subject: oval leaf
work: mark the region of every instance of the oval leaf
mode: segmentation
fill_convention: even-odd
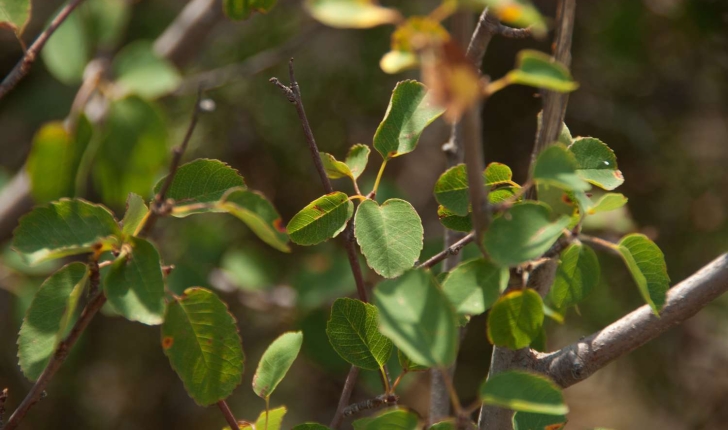
[[[330,26],[340,28],[368,28],[391,23],[396,23],[402,18],[398,10],[383,7],[379,5],[373,0],[307,0],[305,5],[310,14],[319,21]]]
[[[335,301],[331,311],[331,317],[327,324],[326,333],[333,348],[346,361],[358,367],[369,370],[378,370],[385,365],[392,352],[392,342],[381,334],[378,330],[378,312],[375,306],[357,300],[346,298],[342,298]]]
[[[282,422],[287,410],[285,406],[275,408],[268,411],[261,412],[255,424],[255,430],[280,430],[282,426]]]
[[[122,223],[122,232],[128,235],[132,235],[136,234],[138,228],[145,219],[149,211],[149,210],[141,196],[134,193],[130,193],[127,199],[126,210]]]
[[[369,266],[381,275],[387,278],[397,277],[412,266],[417,259],[423,247],[423,229],[420,217],[410,203],[400,199],[390,199],[380,206],[374,200],[367,200],[361,203],[355,217],[355,235]]]
[[[245,359],[240,338],[235,320],[228,310],[226,304],[210,291],[200,288],[189,288],[184,294],[168,305],[162,330],[162,347],[172,366],[182,380],[190,396],[199,404],[203,406],[210,405],[228,397],[241,382]]]
[[[440,176],[435,185],[434,192],[435,198],[439,204],[443,206],[448,210],[458,216],[464,216],[468,215],[470,202],[469,201],[469,191],[466,168],[465,164],[460,164],[447,170]]]
[[[505,164],[496,162],[489,163],[484,171],[485,183],[486,186],[495,186],[504,184],[517,185],[512,180],[512,171],[510,167]]]
[[[571,152],[564,146],[560,144],[555,144],[548,147],[541,152],[538,157],[534,167],[533,178],[538,183],[543,183],[574,191],[585,191],[592,187],[578,175],[576,171],[578,166],[575,158]]]
[[[598,283],[600,274],[600,266],[596,255],[592,249],[578,244],[573,244],[561,253],[559,266],[556,273],[553,285],[549,293],[549,299],[557,309],[562,309],[577,304],[585,298]]]
[[[655,314],[658,315],[660,308],[664,305],[669,287],[670,279],[667,273],[667,269],[663,254],[657,245],[644,235],[640,234],[633,234],[623,237],[617,247],[619,252],[626,264],[644,299],[650,306]]]
[[[40,54],[47,69],[53,76],[65,85],[76,85],[82,81],[84,70],[91,57],[91,50],[89,36],[82,14],[75,11],[68,16],[55,31],[48,40]]]
[[[355,430],[415,430],[418,428],[419,418],[417,414],[405,408],[399,408],[386,411],[373,418],[366,418],[355,421],[353,424]]]
[[[182,79],[180,74],[172,63],[154,53],[153,42],[140,40],[128,44],[115,55],[111,68],[116,76],[116,83],[122,95],[135,94],[146,99],[155,99],[169,93],[177,88],[180,84]]]
[[[78,298],[74,301],[70,300],[74,289],[82,289],[86,284],[88,272],[86,265],[82,263],[76,262],[65,266],[53,274],[44,282],[36,293],[26,313],[21,326],[18,341],[18,351],[19,365],[23,373],[29,380],[34,381],[41,375],[55,349],[58,342],[65,334],[66,328],[71,324],[64,324],[64,317],[68,316],[72,318]]]
[[[427,88],[422,83],[412,80],[406,80],[398,83],[393,91],[385,117],[379,126],[374,136],[373,146],[385,160],[411,152],[416,148],[420,136],[426,127],[443,113],[444,109],[434,104],[427,96]]]
[[[31,212],[20,219],[19,225],[14,232],[13,247],[18,251],[24,254],[28,261],[32,264],[51,259],[66,256],[90,252],[95,244],[108,242],[107,237],[120,234],[120,229],[111,212],[103,206],[93,204],[81,199],[62,199],[47,205],[34,208]]]
[[[532,50],[523,50],[518,53],[516,68],[507,74],[507,79],[510,83],[526,85],[558,92],[571,92],[578,88],[578,83],[574,82],[568,68],[561,63],[557,62],[550,56],[541,52]]]
[[[150,325],[162,324],[165,306],[164,297],[164,281],[160,263],[160,257],[155,247],[149,242],[141,238],[130,237],[124,247],[128,246],[130,250],[128,254],[123,254],[113,262],[104,280],[104,290],[109,302],[116,311],[128,319]]]
[[[349,150],[345,161],[351,172],[353,179],[357,179],[364,171],[368,163],[368,159],[370,154],[370,150],[369,146],[362,144],[355,144]]]
[[[333,179],[337,179],[345,177],[349,177],[353,179],[354,177],[349,167],[346,163],[339,161],[332,155],[324,152],[320,152],[319,155],[323,166],[326,173],[329,178]]]
[[[505,371],[492,376],[480,387],[480,398],[486,404],[499,406],[517,411],[557,415],[563,415],[569,412],[564,402],[563,395],[559,387],[548,378],[544,376],[522,371]]]
[[[398,278],[382,282],[373,290],[380,317],[380,332],[392,340],[394,344],[416,363],[432,367],[450,365],[456,358],[458,335],[455,313],[447,299],[436,285],[430,273],[413,269]]]
[[[621,171],[618,169],[616,156],[612,150],[604,143],[598,139],[589,137],[580,137],[575,139],[573,144],[568,148],[574,154],[577,164],[577,173],[585,180],[597,186],[606,190],[612,190],[616,188],[624,182],[624,178]]]
[[[512,291],[501,297],[493,306],[488,316],[488,325],[487,332],[489,340],[495,345],[507,347],[514,350],[526,347],[540,335],[544,317],[543,303],[539,294],[531,289]]]
[[[283,226],[282,219],[271,203],[261,193],[247,190],[241,189],[229,193],[220,204],[220,208],[235,216],[241,220],[263,241],[274,248],[284,252],[291,252],[288,243],[288,237]]]
[[[588,214],[592,215],[601,212],[606,212],[618,209],[624,206],[628,202],[628,198],[620,193],[606,193],[595,203],[588,209]]]
[[[455,231],[464,232],[469,232],[473,229],[472,224],[472,216],[469,214],[465,216],[460,216],[450,211],[442,205],[440,205],[437,212],[438,218],[442,225],[447,228]]]
[[[562,217],[551,224],[550,219],[550,209],[541,203],[525,202],[513,206],[509,211],[494,220],[484,236],[484,245],[493,261],[502,266],[513,266],[541,256],[551,247],[562,233],[562,231],[570,222],[569,217]]]
[[[300,211],[291,219],[286,228],[291,240],[300,245],[314,245],[337,236],[346,226],[347,222],[353,214],[353,204],[345,193],[339,192],[333,192],[315,200]]]
[[[507,286],[509,278],[509,270],[505,267],[500,267],[482,258],[465,261],[457,266],[448,276],[442,285],[443,291],[455,308],[457,313],[463,315],[478,315],[483,313],[493,305]]]
[[[256,394],[262,398],[269,398],[279,384],[285,376],[300,351],[303,340],[303,335],[301,331],[286,333],[277,338],[267,349],[260,360],[259,364],[253,379],[253,389]]]

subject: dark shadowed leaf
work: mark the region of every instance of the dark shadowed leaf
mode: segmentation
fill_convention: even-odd
[[[640,292],[644,299],[651,307],[656,315],[664,304],[670,281],[663,253],[656,244],[644,235],[640,234],[629,234],[620,241],[617,248],[639,288]]]
[[[563,415],[552,415],[523,412],[516,412],[513,419],[514,426],[514,430],[561,430],[565,425],[568,419]]]
[[[539,336],[544,318],[543,302],[539,294],[531,289],[512,291],[501,297],[493,306],[488,316],[488,324],[487,333],[490,340],[494,345],[507,347],[514,350],[526,347]]]
[[[600,274],[600,266],[596,255],[592,249],[578,244],[573,244],[561,253],[559,266],[557,270],[553,285],[549,293],[549,298],[555,307],[560,309],[577,304],[585,298],[598,283]]]
[[[414,362],[405,354],[400,350],[397,351],[398,361],[403,370],[410,372],[424,371],[429,369],[429,367],[418,364]]]
[[[253,390],[260,397],[265,398],[269,398],[288,371],[299,353],[303,340],[303,335],[301,331],[285,333],[277,338],[267,349],[261,358],[257,369],[253,379]]]
[[[450,211],[442,205],[440,205],[437,212],[438,218],[443,226],[454,231],[469,232],[472,230],[472,216],[469,214],[465,216],[460,216]]]
[[[334,302],[331,312],[331,317],[327,324],[326,331],[329,341],[338,354],[346,361],[361,368],[371,370],[379,370],[385,365],[392,352],[392,342],[381,334],[378,329],[378,312],[376,306],[356,300],[347,298],[340,298]]]
[[[568,408],[565,404],[561,390],[551,380],[544,376],[524,371],[505,371],[488,378],[480,387],[480,398],[486,404],[499,406],[518,411],[558,415],[568,414]]]
[[[366,418],[355,421],[353,424],[355,430],[415,430],[418,428],[419,418],[417,414],[405,408],[396,408],[398,409],[389,410],[382,413],[373,418]]]
[[[347,222],[353,214],[353,204],[345,193],[339,192],[334,192],[318,198],[298,212],[289,222],[286,229],[291,240],[300,245],[314,245],[337,236],[345,227]]]
[[[305,424],[300,424],[292,428],[294,429],[291,430],[331,430],[330,428],[324,425],[316,423],[303,423]]]

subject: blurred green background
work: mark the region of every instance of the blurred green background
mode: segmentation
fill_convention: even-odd
[[[626,181],[620,190],[629,198],[627,219],[606,219],[597,232],[611,238],[626,230],[643,232],[655,240],[665,254],[671,279],[677,283],[728,248],[728,3],[721,0],[603,0],[578,2],[573,47],[572,73],[582,86],[571,96],[565,120],[574,136],[597,136],[615,150]],[[377,62],[388,49],[392,26],[363,30],[337,30],[316,25],[296,0],[280,0],[272,12],[237,24],[224,19],[216,2],[207,27],[175,58],[184,82],[180,90],[155,101],[164,129],[154,145],[172,146],[182,139],[192,109],[199,73],[239,64],[206,95],[216,103],[216,110],[202,117],[185,158],[219,158],[239,170],[251,188],[262,191],[276,206],[286,221],[322,192],[294,108],[267,79],[275,75],[287,81],[286,58],[293,54],[307,112],[320,149],[342,158],[353,143],[369,143],[386,107],[396,81],[419,76],[415,72],[393,76],[381,72]],[[254,420],[265,405],[250,389],[252,374],[265,347],[284,330],[303,329],[305,338],[303,352],[272,399],[272,406],[288,405],[285,429],[304,421],[330,422],[348,366],[328,345],[324,330],[332,300],[355,291],[345,254],[338,239],[313,248],[294,246],[291,255],[268,248],[240,223],[225,215],[205,215],[186,219],[162,219],[153,236],[165,263],[176,265],[167,283],[174,292],[196,285],[216,289],[237,317],[247,359],[243,383],[228,401],[238,418]],[[723,297],[687,322],[565,392],[571,411],[567,428],[664,429],[722,429],[728,420],[728,298]],[[96,318],[48,389],[48,394],[23,421],[25,429],[218,429],[225,425],[217,408],[200,408],[189,397],[160,349],[159,330],[109,315]],[[7,184],[24,166],[35,132],[46,122],[67,117],[79,83],[64,84],[51,75],[39,59],[28,77],[0,103],[0,183]],[[424,221],[426,243],[423,259],[441,249],[443,228],[438,223],[432,189],[446,162],[440,148],[449,136],[448,126],[440,120],[427,129],[416,152],[389,163],[380,197],[399,196],[411,201]],[[0,259],[0,387],[9,387],[8,409],[13,410],[30,387],[17,366],[15,342],[23,313],[38,286],[58,265],[27,268],[9,246],[9,235],[4,234]],[[491,98],[482,112],[486,160],[510,164],[519,183],[525,181],[540,103],[533,88],[510,87]],[[612,255],[600,254],[602,277],[600,288],[561,325],[547,321],[548,349],[557,349],[599,329],[642,304],[641,299],[622,263]],[[157,39],[186,5],[177,0],[130,0],[120,39],[89,53],[105,59],[131,41]],[[486,374],[490,353],[483,316],[471,323],[459,357],[455,382],[465,403],[471,401]],[[494,39],[487,52],[483,72],[497,79],[512,68],[516,52],[527,47],[549,51],[550,41]],[[401,402],[427,415],[429,375],[407,375]],[[23,38],[29,44],[63,2],[55,0],[34,1],[34,14]],[[13,33],[0,28],[0,76],[10,71],[22,54]],[[91,176],[82,196],[123,213],[123,202],[98,185],[99,176]],[[433,0],[382,1],[407,15],[426,14],[438,4]],[[353,400],[369,399],[382,391],[376,373],[363,371]],[[135,170],[123,157],[107,159],[104,169],[121,176]],[[380,160],[374,154],[360,184],[368,193]],[[545,15],[554,17],[554,1],[535,1]],[[165,174],[165,159],[155,166],[154,179]],[[378,281],[373,271],[364,271],[370,287]],[[342,179],[333,186],[348,192],[350,185]]]

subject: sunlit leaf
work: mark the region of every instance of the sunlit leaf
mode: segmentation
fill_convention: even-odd
[[[235,320],[228,310],[226,304],[210,291],[200,288],[190,288],[180,297],[168,304],[162,329],[162,347],[172,366],[183,382],[190,396],[199,404],[204,406],[213,404],[228,397],[241,382],[245,359],[240,338]]]
[[[458,314],[467,315],[478,315],[490,308],[507,286],[509,277],[509,272],[507,268],[497,266],[482,258],[467,261],[460,264],[452,270],[442,285],[443,291],[453,305]]]
[[[263,241],[274,248],[284,252],[291,252],[288,243],[288,238],[281,218],[277,211],[274,207],[261,193],[244,189],[240,189],[228,193],[220,203],[219,207],[240,219]]]
[[[422,270],[413,269],[398,278],[384,281],[375,288],[374,293],[376,305],[379,310],[381,332],[393,341],[395,345],[414,361],[420,364],[432,367],[449,365],[456,359],[458,336],[455,313],[447,299],[436,285],[430,273]]]
[[[32,7],[30,0],[0,0],[0,28],[7,27],[14,31],[18,37],[22,34],[27,24],[30,19]]]
[[[122,222],[122,233],[129,235],[134,235],[140,224],[143,222],[147,215],[149,210],[144,201],[138,194],[130,193],[127,200],[126,209]]]
[[[379,64],[383,72],[390,74],[395,74],[418,67],[419,61],[416,54],[410,52],[398,51],[388,51],[381,59]]]
[[[124,247],[127,253],[123,253],[112,264],[104,280],[104,290],[109,302],[116,311],[128,319],[150,325],[162,324],[165,306],[164,297],[164,281],[160,263],[159,253],[151,243],[141,238],[129,237]]]
[[[550,211],[548,207],[542,204],[531,202],[523,202],[515,205],[508,211],[498,218],[494,219],[484,236],[484,245],[492,260],[502,266],[513,266],[541,256],[553,245],[570,221],[568,217],[562,217],[552,223],[550,219]]]
[[[555,144],[548,147],[541,152],[538,157],[534,166],[533,177],[535,181],[560,187],[572,191],[585,191],[592,187],[578,175],[576,170],[578,166],[575,158],[571,152],[566,149],[566,147],[559,144]]]
[[[398,26],[392,34],[391,43],[391,51],[386,54],[380,62],[380,67],[387,73],[397,73],[404,70],[415,67],[420,63],[416,53],[427,46],[435,45],[439,45],[450,39],[450,35],[440,22],[430,17],[422,16],[412,16]]]
[[[560,254],[560,263],[551,289],[548,297],[555,307],[561,309],[577,304],[585,298],[598,283],[600,275],[600,268],[598,260],[593,250],[580,244],[572,244]]]
[[[332,179],[337,179],[345,177],[354,178],[349,167],[345,162],[339,161],[332,155],[324,152],[320,152],[319,155],[321,159],[324,169],[328,177]]]
[[[18,355],[20,368],[24,375],[32,381],[36,380],[45,368],[61,337],[65,336],[70,320],[73,319],[78,298],[71,300],[72,294],[75,289],[82,290],[88,278],[88,271],[85,264],[75,262],[65,266],[46,279],[34,296],[32,302],[26,312],[20,331],[18,339]]]
[[[180,74],[171,62],[158,56],[154,51],[152,42],[139,40],[127,45],[115,55],[112,65],[112,69],[116,77],[116,84],[119,88],[120,94],[124,95],[135,94],[147,99],[155,99],[169,93],[178,87],[182,79]]]
[[[605,144],[596,138],[586,137],[580,137],[575,139],[573,144],[568,148],[574,155],[577,162],[577,173],[585,180],[597,186],[606,190],[612,190],[616,188],[624,182],[624,178],[617,165],[617,160],[613,151]]]
[[[532,50],[523,50],[518,54],[516,68],[508,73],[506,77],[509,83],[525,85],[560,92],[570,92],[576,90],[579,85],[573,79],[567,67],[541,52]]]
[[[386,160],[411,152],[416,148],[420,136],[425,128],[442,114],[444,110],[440,107],[434,105],[431,99],[427,97],[427,88],[417,81],[407,80],[398,83],[393,91],[387,111],[374,136],[373,146],[382,156]]]
[[[306,0],[305,7],[314,18],[323,23],[330,26],[340,28],[368,28],[386,24],[396,23],[402,19],[401,15],[397,10],[380,6],[375,0]]]
[[[628,202],[628,198],[620,193],[607,193],[599,197],[601,198],[588,209],[588,214],[595,214],[595,213],[611,211],[622,207]]]
[[[331,311],[331,317],[327,324],[326,332],[332,346],[341,357],[348,362],[360,368],[371,370],[379,370],[385,365],[392,352],[392,342],[381,334],[378,329],[378,312],[376,306],[356,300],[347,298],[340,298],[334,302]]]
[[[355,217],[355,235],[369,266],[381,275],[387,278],[394,278],[413,266],[423,247],[423,229],[421,219],[410,203],[400,199],[389,199],[380,206],[376,201],[367,199],[360,204]]]
[[[499,406],[517,411],[557,415],[563,415],[569,412],[564,402],[563,395],[558,386],[545,376],[523,371],[504,371],[490,377],[480,386],[480,398],[486,404]]]
[[[291,240],[295,243],[301,245],[314,245],[337,236],[346,226],[347,222],[353,214],[353,204],[345,193],[339,192],[334,192],[318,198],[298,212],[289,222],[286,229]]]
[[[650,306],[656,315],[665,303],[670,281],[663,253],[656,244],[644,235],[640,234],[631,234],[624,237],[616,247],[626,264],[644,299]]]
[[[62,199],[44,206],[36,207],[31,212],[20,219],[19,225],[14,232],[13,248],[24,254],[29,263],[35,264],[45,260],[83,253],[90,252],[95,244],[106,244],[109,236],[119,235],[120,231],[117,222],[109,210],[102,206],[93,204],[80,199]]]
[[[528,27],[530,26],[535,37],[543,37],[548,29],[545,20],[536,7],[528,0],[460,0],[467,4],[477,5],[480,11],[485,6],[490,7],[496,15],[500,21],[513,26],[520,27]]]
[[[484,172],[485,181],[485,185],[490,186],[504,185],[505,184],[516,185],[512,180],[512,171],[509,166],[502,163],[493,162],[488,164]]]
[[[287,410],[285,406],[280,407],[269,410],[267,413],[265,411],[261,412],[255,424],[255,430],[280,430],[282,427],[282,422]]]
[[[354,179],[357,179],[364,171],[367,165],[369,156],[371,151],[368,145],[361,144],[354,144],[349,150],[345,162],[349,168],[352,174]]]
[[[457,216],[466,216],[469,211],[469,189],[465,164],[458,164],[444,172],[438,179],[435,185],[434,192],[435,200]]]
[[[269,398],[279,384],[283,379],[299,353],[303,340],[303,332],[287,332],[277,338],[266,350],[261,358],[253,379],[253,391],[260,397],[265,398]]]
[[[514,350],[528,346],[540,333],[544,318],[543,303],[539,294],[530,288],[511,292],[501,297],[493,306],[488,316],[488,326],[487,333],[490,340],[494,345],[507,347]]]

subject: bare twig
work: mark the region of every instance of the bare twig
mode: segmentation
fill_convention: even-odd
[[[416,267],[425,268],[430,268],[434,266],[440,262],[444,260],[449,256],[458,254],[465,246],[474,241],[476,233],[472,232],[467,235],[449,247],[445,249],[419,265]]]
[[[239,427],[236,419],[225,400],[220,400],[217,404],[222,413],[231,429],[236,429]]]
[[[49,26],[42,32],[30,47],[25,52],[23,57],[0,84],[0,100],[11,90],[26,76],[41,50],[51,36],[73,11],[84,0],[73,0],[65,6],[51,22]]]
[[[5,388],[0,393],[0,429],[4,429],[4,424],[5,404],[6,403],[8,396],[8,390],[9,389]]]
[[[399,399],[399,397],[393,394],[389,394],[385,393],[374,398],[347,406],[343,411],[343,417],[350,417],[364,411],[369,411],[378,409],[392,405],[396,405]]]
[[[342,422],[344,417],[344,412],[348,405],[352,393],[355,386],[359,371],[359,368],[352,365],[346,379],[335,414],[330,425],[331,429],[338,429]]]

